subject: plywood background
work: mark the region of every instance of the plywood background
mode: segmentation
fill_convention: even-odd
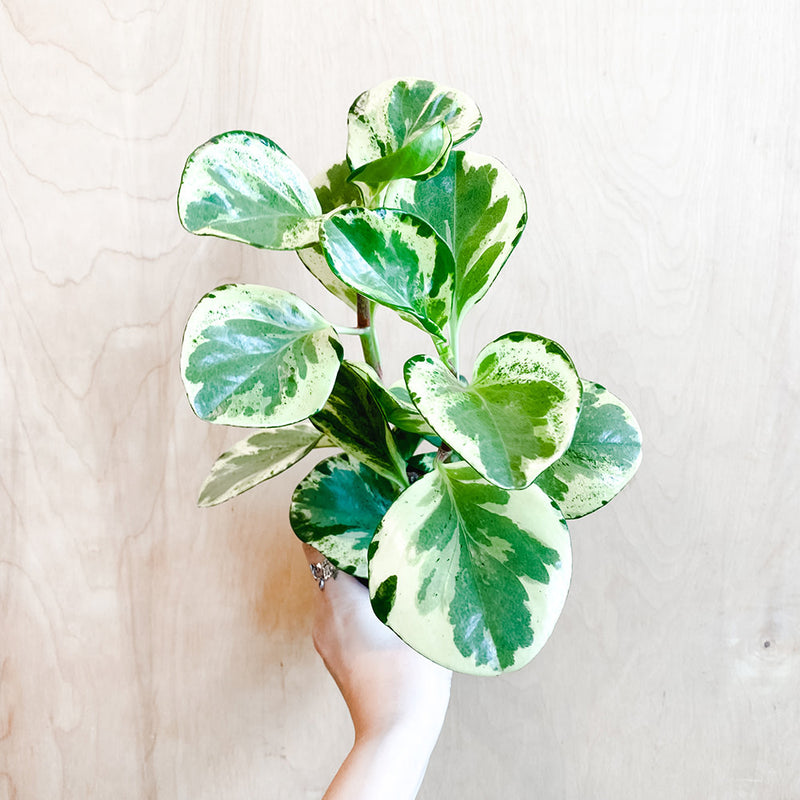
[[[800,6],[793,0],[534,0],[487,4],[476,0],[312,2],[136,0],[7,0],[0,4],[0,682],[0,799],[67,798],[318,798],[351,741],[346,711],[308,640],[313,587],[286,522],[289,492],[307,466],[214,511],[194,508],[197,487],[216,455],[239,435],[196,421],[185,402],[176,365],[182,325],[199,296],[221,282],[246,280],[293,289],[341,324],[351,324],[289,254],[268,253],[186,234],[177,223],[174,196],[185,155],[215,133],[243,126],[273,137],[311,176],[344,154],[346,107],[360,91],[390,76],[419,75],[462,88],[479,101],[486,123],[471,147],[501,157],[527,189],[529,228],[494,289],[471,317],[465,357],[506,329],[532,329],[563,342],[583,374],[607,384],[634,408],[646,435],[646,458],[637,480],[612,506],[574,525],[575,575],[565,614],[543,654],[520,673],[496,679],[457,678],[449,716],[421,798],[790,799],[800,797],[800,280]],[[418,345],[404,327],[388,327],[394,370]]]

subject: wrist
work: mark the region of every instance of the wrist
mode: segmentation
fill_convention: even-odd
[[[449,690],[441,694],[428,697],[416,702],[405,702],[381,715],[372,714],[365,718],[353,719],[356,739],[378,739],[385,737],[415,739],[435,742],[441,730],[446,714],[449,702]]]
[[[378,723],[356,726],[354,745],[369,743],[375,746],[385,745],[395,747],[407,748],[411,751],[431,751],[435,745],[441,732],[445,714],[435,714],[420,711],[419,713],[405,713],[402,717],[392,720],[383,720]]]

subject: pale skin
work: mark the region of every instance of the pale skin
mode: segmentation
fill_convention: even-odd
[[[313,639],[315,647],[340,690],[349,709],[355,732],[354,744],[326,792],[322,800],[412,800],[416,797],[442,726],[449,701],[452,673],[415,652],[379,621],[372,612],[367,589],[353,577],[340,572],[335,580],[327,580],[323,591],[313,587],[316,599]],[[306,544],[304,548],[309,563],[318,563],[324,557]]]

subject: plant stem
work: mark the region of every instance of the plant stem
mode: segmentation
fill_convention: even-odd
[[[452,341],[451,348],[453,359],[453,371],[456,378],[460,380],[459,363],[459,347],[458,332],[457,327],[454,331],[454,327],[451,323],[450,330],[451,328],[451,339]]]
[[[460,320],[454,316],[450,318],[448,325],[449,328],[450,352],[452,356],[452,362],[451,369],[456,378],[460,380],[459,347]]]
[[[453,348],[451,348],[450,343],[445,340],[434,340],[435,347],[442,361],[449,371],[457,378],[459,377],[457,363],[457,354]]]
[[[358,293],[357,298],[357,325],[363,332],[360,338],[365,361],[374,369],[379,378],[383,378],[378,342],[374,327],[372,323],[373,305],[372,301]]]
[[[450,456],[452,452],[452,448],[444,442],[442,442],[437,452],[435,459],[436,463],[446,463]]]

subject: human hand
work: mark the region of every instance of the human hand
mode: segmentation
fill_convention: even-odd
[[[352,576],[340,572],[336,578],[327,580],[323,591],[316,590],[316,609],[312,635],[315,647],[338,686],[349,709],[355,730],[355,743],[351,752],[325,795],[325,800],[376,798],[404,800],[415,797],[443,722],[449,701],[452,673],[415,652],[376,618],[371,608],[368,590]],[[310,546],[303,545],[309,563],[317,563],[324,558]]]

